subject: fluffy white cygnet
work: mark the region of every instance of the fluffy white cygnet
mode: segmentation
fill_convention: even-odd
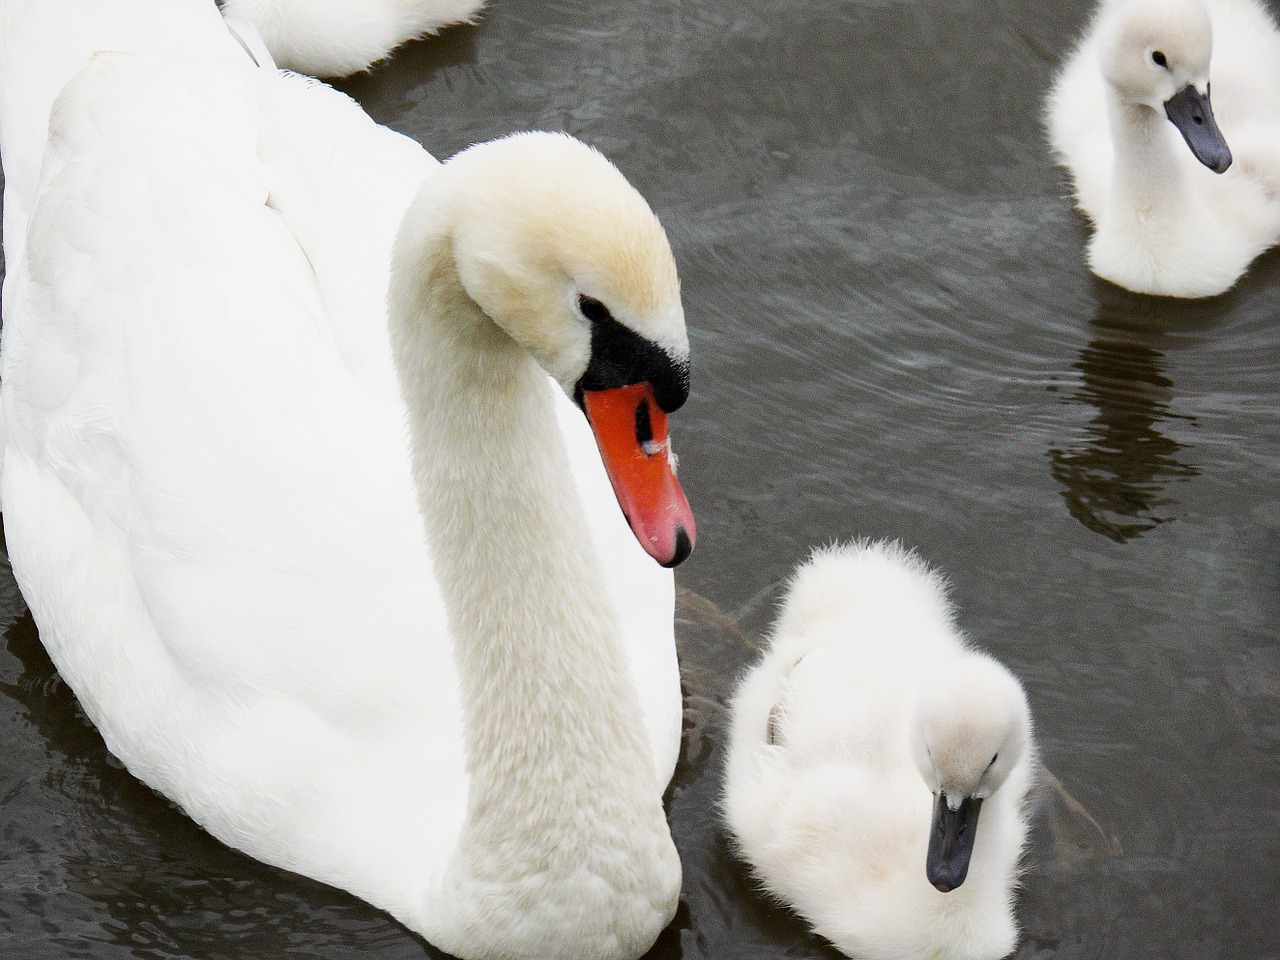
[[[733,699],[724,804],[727,821],[739,852],[768,891],[795,910],[844,953],[864,960],[995,960],[1010,952],[1016,941],[1013,899],[1027,827],[1024,806],[1034,766],[1032,724],[1024,689],[1005,667],[971,647],[955,625],[943,578],[898,543],[857,543],[817,551],[793,578],[765,654],[747,674]]]
[[[1088,31],[1058,77],[1047,101],[1047,128],[1052,146],[1072,175],[1077,203],[1096,228],[1088,247],[1088,266],[1099,276],[1134,291],[1183,297],[1211,296],[1231,288],[1256,256],[1280,240],[1280,32],[1257,0],[1104,0]]]

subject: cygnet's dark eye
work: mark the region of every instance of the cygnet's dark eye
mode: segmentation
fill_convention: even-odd
[[[1167,59],[1164,53],[1158,50],[1152,52],[1151,57],[1154,63],[1161,67],[1167,67]]]
[[[592,323],[602,323],[612,319],[611,313],[603,303],[592,297],[583,294],[578,297],[578,307],[585,318]]]
[[[990,766],[994,765],[998,757],[998,752],[994,755],[993,755],[992,759],[989,765]]]

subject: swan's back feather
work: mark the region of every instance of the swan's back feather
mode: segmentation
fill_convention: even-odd
[[[29,211],[37,192],[41,162],[48,131],[50,105],[65,83],[96,50],[162,54],[174,49],[186,51],[189,57],[225,63],[237,62],[243,55],[239,48],[223,44],[221,21],[215,5],[163,0],[130,0],[126,4],[109,0],[8,0],[0,6],[0,89],[0,149],[5,171],[4,216],[5,255],[8,263],[20,262]]]
[[[3,496],[16,539],[15,567],[53,657],[114,750],[136,774],[180,803],[215,835],[260,857],[385,901],[388,865],[408,890],[455,837],[465,793],[455,684],[421,533],[403,520],[415,516],[385,337],[331,327],[331,317],[378,324],[390,242],[403,192],[431,163],[373,125],[343,97],[246,69],[204,83],[213,65],[180,66],[130,54],[101,54],[72,80],[55,106],[43,187],[15,290],[27,320],[4,344],[6,409],[13,435]],[[278,113],[293,120],[275,135],[301,138],[348,123],[395,187],[337,230],[293,228],[291,208],[324,208],[325,197],[307,196],[306,171],[289,170],[283,195],[273,203],[272,139],[257,122]],[[312,263],[380,255],[382,270],[326,271],[338,284],[318,284]],[[64,623],[75,610],[103,611],[102,624]],[[325,213],[340,220],[354,211],[335,201]],[[320,153],[325,177],[345,161]],[[332,243],[373,246],[364,252],[334,249]],[[360,309],[349,315],[331,313],[330,303]],[[382,823],[356,813],[379,808]],[[349,158],[356,171],[372,157]]]

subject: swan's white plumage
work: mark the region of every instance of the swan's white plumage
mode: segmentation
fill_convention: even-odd
[[[478,15],[486,0],[225,0],[223,7],[228,14],[248,20],[256,26],[278,65],[316,77],[341,77],[366,69],[407,41],[432,34],[447,26],[471,21]]]
[[[942,578],[898,544],[857,543],[816,552],[791,581],[766,651],[743,680],[732,702],[724,801],[726,818],[737,847],[766,889],[805,917],[818,933],[858,960],[995,960],[1011,951],[1017,937],[1012,902],[1026,829],[1023,805],[1031,778],[1030,720],[1021,687],[1003,667],[970,647],[956,628]],[[964,786],[984,796],[972,858],[964,884],[944,895],[925,876],[933,795],[924,776],[953,777],[972,740],[987,743],[993,737],[1003,745],[1003,783]],[[927,737],[933,764],[920,747]]]
[[[1106,0],[1055,82],[1046,104],[1047,129],[1052,147],[1072,175],[1078,205],[1095,226],[1088,248],[1088,265],[1099,276],[1138,292],[1187,297],[1211,296],[1232,287],[1256,256],[1280,240],[1280,33],[1267,11],[1254,0]],[[1172,93],[1171,78],[1211,91],[1212,110],[1235,161],[1223,174],[1214,173],[1196,160],[1159,102]],[[1149,61],[1154,49],[1168,54],[1169,70]],[[1119,86],[1104,79],[1104,75],[1127,77]]]
[[[575,549],[596,558],[646,762],[630,764],[651,833],[653,862],[597,864],[589,851],[562,877],[553,863],[531,912],[503,925],[503,909],[477,934],[456,867],[468,810],[465,704],[407,456],[406,417],[386,333],[387,273],[398,222],[420,187],[443,169],[415,143],[373,123],[345,96],[294,75],[256,69],[202,0],[8,0],[0,5],[0,150],[5,169],[5,280],[0,395],[7,434],[2,491],[8,552],[44,643],[111,748],[139,778],[182,804],[212,834],[255,857],[342,886],[394,914],[459,957],[541,956],[584,910],[596,912],[574,946],[583,956],[638,956],[673,911],[680,874],[662,821],[661,794],[679,750],[680,697],[672,633],[673,581],[640,550],[622,518],[583,417],[545,375],[534,389],[559,428],[587,540]],[[496,747],[518,755],[554,750],[526,726]],[[651,836],[632,820],[610,826],[595,797],[563,796],[610,828]],[[465,469],[480,469],[488,448],[480,441],[454,452]],[[651,885],[617,903],[608,876]],[[615,733],[582,730],[584,750],[609,750]]]

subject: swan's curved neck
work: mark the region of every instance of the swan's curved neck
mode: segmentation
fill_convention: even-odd
[[[1115,153],[1113,197],[1124,201],[1135,215],[1147,219],[1157,217],[1162,210],[1176,210],[1182,193],[1183,165],[1173,151],[1177,148],[1169,136],[1169,122],[1166,117],[1148,106],[1126,101],[1112,93],[1109,104],[1109,119]]]
[[[393,269],[389,316],[393,346],[409,415],[415,483],[448,620],[461,686],[469,779],[467,817],[443,895],[463,911],[484,905],[474,935],[491,937],[504,915],[533,910],[552,926],[557,912],[608,909],[594,888],[617,891],[652,882],[671,842],[660,800],[662,791],[644,733],[643,717],[555,417],[552,388],[540,367],[469,298],[458,278],[447,235],[419,197],[402,228]],[[495,909],[494,898],[506,895],[522,904]],[[550,894],[569,904],[538,902]]]

